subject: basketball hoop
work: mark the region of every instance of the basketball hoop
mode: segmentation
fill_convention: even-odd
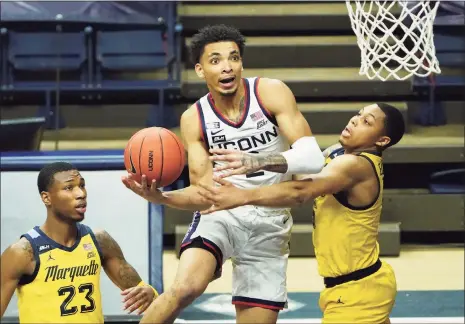
[[[436,55],[433,32],[433,24],[439,3],[428,0],[411,1],[403,0],[379,1],[345,0],[351,22],[351,26],[357,38],[357,43],[361,51],[361,60],[360,75],[365,75],[371,80],[377,78],[384,81],[392,77],[398,80],[406,80],[413,75],[425,77],[433,73],[441,73]]]

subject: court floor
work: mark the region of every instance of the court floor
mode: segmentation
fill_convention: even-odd
[[[404,246],[399,257],[387,257],[381,258],[391,264],[395,271],[398,285],[398,295],[392,315],[392,323],[464,323],[464,246]],[[318,293],[323,287],[323,283],[317,272],[316,260],[312,258],[291,258],[288,266],[289,309],[280,313],[279,323],[320,323],[321,313],[318,307]],[[234,309],[231,302],[232,265],[228,260],[223,269],[223,277],[210,284],[205,293],[193,304],[181,313],[177,323],[234,323]],[[174,279],[178,260],[174,252],[167,250],[164,254],[164,284],[166,290]]]

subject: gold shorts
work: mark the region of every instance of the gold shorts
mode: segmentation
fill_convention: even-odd
[[[395,275],[392,267],[383,261],[380,269],[374,273],[366,277],[356,281],[351,281],[329,288],[325,288],[320,295],[319,305],[323,313],[323,318],[322,323],[384,323],[388,322],[390,313],[394,305],[397,292],[397,287]]]

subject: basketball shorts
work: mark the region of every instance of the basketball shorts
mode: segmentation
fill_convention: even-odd
[[[388,319],[395,302],[397,291],[396,278],[393,270],[389,264],[379,261],[373,265],[379,270],[371,274],[358,280],[349,281],[324,289],[320,295],[319,305],[323,313],[323,318],[322,323],[385,323]]]
[[[205,215],[195,212],[189,229],[182,242],[180,253],[191,247],[202,248],[211,252],[217,260],[217,267],[214,279],[221,277],[221,268],[226,260],[231,259],[233,266],[232,304],[269,309],[278,311],[287,308],[287,298],[286,275],[290,245],[290,238],[293,221],[291,214],[287,211],[277,214],[263,216],[252,210],[248,209],[246,213],[239,214],[228,211],[220,211],[213,214]]]

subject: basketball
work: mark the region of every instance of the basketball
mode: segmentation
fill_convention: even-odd
[[[136,181],[140,183],[142,175],[146,175],[147,179],[147,184],[151,185],[153,178],[157,183],[157,187],[162,187],[172,184],[181,174],[185,165],[185,158],[184,147],[181,141],[174,133],[167,129],[160,127],[151,127],[140,130],[131,137],[126,145],[124,152],[124,162],[126,170],[133,175]]]

